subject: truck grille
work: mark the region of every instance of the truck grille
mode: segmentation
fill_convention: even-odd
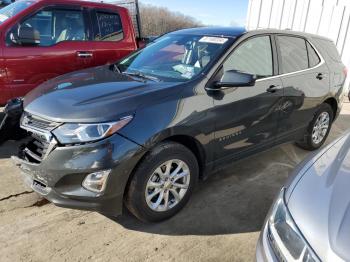
[[[32,163],[41,163],[44,158],[54,149],[57,143],[54,137],[52,136],[51,131],[61,124],[56,122],[51,122],[35,116],[29,114],[25,112],[22,116],[21,121],[21,128],[25,129],[31,134],[32,138],[28,143],[22,145],[20,152],[20,157],[25,160]]]

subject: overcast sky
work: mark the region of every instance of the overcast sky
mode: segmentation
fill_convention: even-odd
[[[248,0],[181,0],[139,0],[139,2],[147,4],[166,7],[172,11],[177,11],[182,13],[193,17],[200,21],[204,24],[209,25],[216,25],[229,26],[231,25],[244,26],[246,18],[248,5]],[[111,0],[105,0],[106,2]]]

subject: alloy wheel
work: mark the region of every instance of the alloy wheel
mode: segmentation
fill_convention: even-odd
[[[190,171],[188,166],[183,160],[174,159],[165,162],[156,168],[152,175],[150,177],[147,183],[145,191],[145,197],[148,207],[152,209],[153,211],[162,212],[169,210],[174,207],[182,200],[186,193],[189,187],[190,181]]]
[[[328,112],[322,112],[317,119],[314,125],[312,132],[312,139],[313,143],[317,144],[321,143],[327,134],[330,124],[330,116]]]

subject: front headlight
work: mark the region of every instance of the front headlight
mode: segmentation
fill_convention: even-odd
[[[284,200],[284,188],[280,194],[273,208],[271,216],[268,222],[268,236],[272,247],[277,257],[282,261],[292,261],[315,262],[319,260],[300,232],[295,223],[289,212]]]
[[[132,120],[133,116],[129,116],[123,118],[118,121],[114,122],[103,123],[89,124],[80,124],[70,123],[64,124],[53,131],[53,133],[61,144],[73,144],[78,143],[91,142],[99,140],[107,137],[112,135],[129,123]]]

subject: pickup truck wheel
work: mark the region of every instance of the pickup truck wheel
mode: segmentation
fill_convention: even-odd
[[[302,141],[297,142],[297,145],[302,148],[311,151],[315,150],[319,148],[323,145],[326,140],[331,129],[334,117],[334,112],[329,104],[323,103],[320,107],[311,123],[310,124],[306,132]]]
[[[180,144],[172,142],[164,142],[152,149],[142,161],[137,168],[129,185],[125,201],[126,207],[138,218],[143,221],[150,222],[158,222],[170,218],[182,209],[188,201],[198,180],[199,169],[197,160],[193,153],[187,148]]]

